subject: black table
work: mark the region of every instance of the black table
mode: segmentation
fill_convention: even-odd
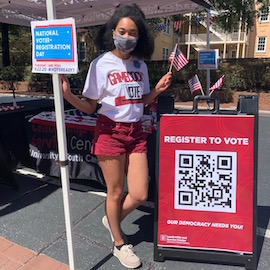
[[[20,163],[26,166],[30,166],[31,162],[29,157],[29,153],[28,140],[26,130],[26,121],[25,119],[29,116],[34,115],[42,111],[54,110],[53,99],[42,99],[27,101],[17,102],[18,109],[12,110],[0,111],[0,132],[1,154],[1,164],[0,176],[1,182],[5,184],[9,184],[15,188],[17,188],[16,183],[12,174],[12,170]],[[10,103],[5,103],[0,106],[6,108],[13,105]]]
[[[24,106],[24,108],[12,111],[0,112],[0,122],[1,126],[0,133],[0,141],[4,147],[2,158],[7,160],[8,173],[0,173],[0,178],[5,178],[5,183],[9,183],[15,187],[15,181],[9,180],[12,174],[11,171],[19,164],[35,169],[38,172],[51,176],[60,177],[60,169],[57,156],[58,155],[55,122],[53,124],[46,121],[32,122],[28,120],[32,117],[44,112],[50,112],[54,111],[54,100],[45,98],[36,100],[18,102],[17,106]],[[94,180],[105,186],[105,182],[96,157],[90,154],[90,149],[93,136],[94,128],[87,128],[82,124],[75,127],[66,123],[67,137],[67,143],[69,163],[69,169],[70,179],[82,179]],[[155,173],[156,131],[145,130],[149,133],[147,142],[148,146],[148,156],[150,183],[151,197],[154,193]],[[65,101],[64,106],[65,111],[75,108]],[[168,102],[158,102],[158,112],[165,111],[161,105]],[[146,110],[146,122],[149,115],[149,111]],[[156,104],[154,104],[154,115],[156,113]],[[150,110],[150,115],[153,111]]]

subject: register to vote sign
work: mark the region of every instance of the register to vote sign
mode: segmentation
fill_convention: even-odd
[[[77,73],[78,69],[77,49],[76,34],[75,22],[73,18],[66,18],[68,19],[55,20],[39,21],[35,21],[31,22],[32,40],[33,47],[32,54],[33,65],[32,72],[37,73],[47,73],[51,74],[55,73],[60,74],[73,74]]]

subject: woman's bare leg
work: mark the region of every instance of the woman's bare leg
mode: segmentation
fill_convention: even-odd
[[[123,202],[121,215],[120,219],[121,221],[130,213],[145,201],[147,200],[148,194],[148,162],[146,153],[133,153],[128,156],[127,169],[127,173],[128,193]]]
[[[114,239],[114,245],[117,246],[124,244],[123,238],[121,232],[120,221],[121,223],[122,204],[122,200],[124,185],[125,177],[126,155],[123,155],[115,157],[98,156],[99,163],[103,173],[107,187],[106,209],[106,213],[110,226]]]

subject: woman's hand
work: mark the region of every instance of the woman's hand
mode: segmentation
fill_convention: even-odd
[[[169,72],[167,73],[160,79],[155,88],[155,90],[158,92],[156,93],[160,93],[164,91],[170,86],[171,82],[172,72]]]
[[[68,78],[67,79],[66,75],[62,74],[60,74],[60,77],[62,81],[62,89],[64,98],[68,98],[66,97],[70,96],[71,93],[70,88],[70,84]]]

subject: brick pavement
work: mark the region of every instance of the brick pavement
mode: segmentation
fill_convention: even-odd
[[[69,266],[47,256],[42,254],[38,254],[35,252],[24,247],[18,245],[0,236],[0,270],[68,270]]]

